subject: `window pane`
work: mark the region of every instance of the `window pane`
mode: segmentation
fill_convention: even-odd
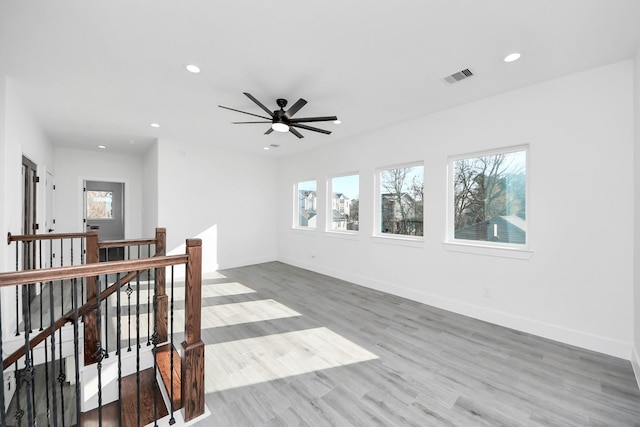
[[[455,160],[454,165],[454,235],[455,239],[522,244],[526,244],[526,151],[519,151]]]
[[[89,190],[87,193],[87,219],[113,219],[113,214],[112,209],[113,193],[109,191],[93,191]]]
[[[331,181],[331,212],[332,220],[330,229],[336,231],[358,231],[359,217],[358,213],[359,209],[359,175],[350,175],[348,176],[334,177]]]
[[[316,228],[317,214],[316,208],[317,196],[317,190],[316,192],[317,185],[315,180],[311,181],[299,182],[297,186],[298,190],[298,220],[297,225],[300,227]]]
[[[423,236],[423,206],[424,166],[412,166],[384,170],[380,171],[380,202],[381,212],[380,219],[381,233],[418,236]]]

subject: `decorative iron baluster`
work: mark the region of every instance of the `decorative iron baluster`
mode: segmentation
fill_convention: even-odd
[[[108,313],[108,298],[106,298],[104,303],[105,315],[105,333],[104,335],[105,339],[105,343],[104,347],[106,351],[105,356],[105,358],[109,358],[108,333],[108,324],[109,326],[108,318],[109,320]],[[106,273],[104,278],[105,286],[105,291],[108,287],[108,276]]]
[[[79,320],[77,288],[78,288],[77,277],[72,280],[71,299],[72,299],[73,319],[74,347],[75,377],[76,425],[80,425],[81,413],[81,400],[80,377],[80,364],[79,357],[80,353],[79,346],[79,327],[78,322]]]
[[[25,412],[21,409],[20,396],[20,382],[21,384],[20,372],[18,368],[18,363],[16,360],[15,365],[15,371],[14,375],[16,383],[16,404],[17,402],[16,412],[14,416],[17,422],[18,427],[21,427],[21,421],[23,416]]]
[[[30,311],[28,307],[30,305],[28,297],[29,295],[28,289],[30,285],[22,285],[22,307],[23,321],[25,333],[24,334],[25,339],[24,346],[25,349],[24,374],[26,386],[26,395],[25,397],[27,409],[27,419],[29,423],[28,426],[33,426],[33,409],[32,400],[30,399],[33,385],[33,370],[30,347],[29,345],[30,335]]]
[[[133,292],[130,282],[127,282],[127,287],[125,291],[127,293],[128,301],[127,300],[128,308],[128,335],[127,333],[128,341],[128,347],[127,351],[130,352],[131,350],[131,295]]]
[[[81,247],[81,264],[83,264],[84,266],[85,260],[85,239],[81,237],[80,241]],[[84,289],[85,278],[81,278],[81,285],[80,302],[83,303],[85,302]]]
[[[101,343],[102,331],[101,329],[102,325],[101,305],[100,301],[101,285],[99,282],[96,287],[96,303],[97,301],[96,318],[97,338],[96,351],[93,356],[94,360],[97,362],[98,380],[98,408],[99,426],[102,426],[102,362],[106,351],[102,347]]]
[[[151,269],[147,269],[147,285],[148,283],[147,290],[148,294],[147,295],[147,338],[148,336],[147,342],[147,346],[151,345],[150,339],[151,333],[150,334],[151,328],[150,324],[151,314],[151,298],[150,300],[151,292]],[[150,243],[148,246],[148,254],[150,254]],[[154,307],[154,313],[155,311],[155,305]],[[154,331],[155,333],[155,326]]]
[[[141,425],[141,410],[140,387],[140,319],[140,308],[139,304],[140,298],[140,272],[136,270],[136,377],[137,413],[137,425]]]
[[[39,331],[43,331],[43,282],[40,282],[39,286],[40,286],[39,300],[40,304],[39,303],[40,315],[40,326]],[[41,269],[43,268],[42,261],[42,240],[40,240],[39,243],[39,268]]]
[[[19,328],[19,285],[16,285],[15,290],[15,303],[16,327],[16,331],[15,336],[19,336],[20,335]],[[16,261],[15,268],[16,266],[16,271],[19,271],[19,242],[16,242]],[[24,243],[23,246],[24,248]]]
[[[47,425],[51,425],[50,401],[49,394],[50,389],[49,366],[48,343],[48,338],[45,338],[44,343],[44,351],[45,361],[44,365],[45,369],[45,374],[46,396],[46,405]]]
[[[170,312],[170,337],[171,337],[169,341],[170,345],[170,364],[171,372],[170,391],[171,395],[170,402],[171,416],[169,422],[170,425],[174,425],[176,421],[174,417],[174,409],[173,405],[174,399],[174,382],[173,378],[174,366],[174,354],[173,350],[174,334],[174,267],[172,264],[171,269],[171,289]]]
[[[117,346],[116,353],[118,357],[118,414],[119,426],[122,426],[122,370],[121,347],[121,286],[120,273],[117,273],[116,279],[118,288],[116,292],[117,293],[116,297],[117,301],[116,300],[117,322],[116,329],[117,339],[116,337]]]
[[[62,426],[65,427],[65,401],[64,384],[66,380],[66,376],[64,363],[63,352],[63,345],[62,328],[58,328],[59,334],[59,373],[57,379],[60,389],[60,398],[61,412]],[[63,287],[64,281],[62,280],[60,281],[61,295],[61,304],[62,308],[65,304],[62,302],[64,298]],[[64,316],[64,312],[60,315]]]
[[[55,376],[56,366],[55,362],[56,358],[55,351],[55,322],[53,314],[54,312],[54,307],[53,282],[49,282],[49,313],[51,313],[50,318],[51,344],[51,380],[50,382],[51,386],[52,398],[53,416],[54,426],[57,426],[58,413],[57,400],[57,393],[55,385]]]
[[[154,293],[153,304],[154,330],[151,340],[153,344],[153,349],[152,349],[154,360],[154,378],[157,378],[158,373],[157,356],[157,346],[159,342],[159,334],[157,330],[157,283],[154,279]],[[156,387],[154,387],[153,392],[154,418],[154,426],[157,426],[158,412],[157,394]],[[157,277],[157,269],[156,267],[154,277]],[[148,279],[149,277],[150,268],[148,271]]]

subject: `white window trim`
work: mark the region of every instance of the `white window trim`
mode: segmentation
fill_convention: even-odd
[[[343,235],[358,235],[359,231],[349,230],[340,230],[332,229],[333,219],[332,205],[333,189],[333,179],[338,178],[350,176],[358,176],[358,188],[360,185],[360,176],[359,172],[349,172],[340,174],[331,175],[327,177],[326,185],[327,189],[326,205],[326,222],[325,233],[333,233]]]
[[[416,242],[423,243],[425,239],[424,238],[424,208],[423,211],[423,236],[415,236],[386,233],[380,232],[381,216],[381,184],[380,179],[381,171],[391,169],[401,168],[405,167],[409,168],[418,166],[422,166],[423,170],[423,181],[424,179],[424,161],[416,161],[414,162],[402,163],[375,168],[374,183],[374,206],[373,223],[372,238],[377,242],[395,244],[389,241],[397,241],[399,244],[412,246]]]
[[[312,227],[304,226],[299,225],[299,208],[300,210],[299,201],[299,183],[304,182],[316,181],[316,195],[318,195],[318,180],[315,178],[310,178],[296,181],[293,185],[293,201],[292,224],[292,229],[299,231],[308,232],[314,232],[318,229],[318,225],[316,222],[316,227]],[[317,214],[318,210],[316,204],[316,217],[318,216]],[[318,203],[318,197],[315,202]]]
[[[531,223],[530,212],[530,202],[531,150],[529,144],[518,145],[449,156],[447,166],[447,197],[446,220],[446,236],[443,245],[449,251],[481,255],[527,260],[531,258],[534,252],[531,248],[531,237],[529,232]],[[453,166],[455,161],[469,158],[511,153],[525,151],[526,182],[525,187],[525,212],[527,225],[526,244],[516,244],[458,239],[454,239],[454,202],[453,175],[455,170]]]

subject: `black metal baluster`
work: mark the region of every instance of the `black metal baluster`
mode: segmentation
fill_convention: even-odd
[[[64,384],[66,380],[66,375],[63,354],[63,345],[62,328],[59,328],[59,344],[59,372],[57,380],[59,382],[60,392],[61,418],[63,427],[65,426],[65,401]],[[62,312],[61,316],[64,316],[64,308],[63,297],[64,299],[63,286],[64,283],[61,279],[60,283],[61,293],[61,300]]]
[[[116,329],[117,339],[117,348],[116,353],[118,357],[118,408],[119,406],[118,415],[118,425],[121,427],[122,425],[122,370],[121,347],[121,288],[120,273],[117,273],[117,290],[116,303],[117,305],[116,310],[117,322]]]
[[[81,250],[81,264],[83,264],[84,266],[85,260],[84,256],[85,254],[85,250],[84,246],[85,244],[85,240],[84,238],[80,238]],[[81,285],[80,302],[83,303],[85,302],[84,289],[85,278],[81,278]]]
[[[80,372],[80,365],[79,356],[80,352],[79,345],[79,327],[78,323],[79,319],[77,290],[78,286],[77,280],[75,277],[72,282],[71,297],[72,301],[73,317],[74,348],[75,376],[75,392],[76,396],[75,400],[76,404],[76,425],[80,425],[81,409],[81,400],[80,377],[79,370]]]
[[[16,285],[15,290],[15,304],[16,326],[16,331],[15,336],[19,336],[20,335],[19,328],[19,285]],[[16,242],[16,271],[19,271],[19,242]],[[24,245],[23,243],[23,247],[24,249]]]
[[[49,375],[49,366],[48,343],[48,338],[45,338],[44,343],[44,351],[45,361],[44,365],[45,369],[45,374],[46,396],[46,404],[47,422],[48,427],[51,425],[50,402],[49,393],[51,385]]]
[[[102,335],[101,308],[100,300],[101,288],[101,284],[97,282],[96,291],[96,297],[97,307],[96,311],[97,331],[97,340],[96,351],[93,356],[97,363],[98,377],[98,415],[99,419],[98,423],[100,427],[102,427],[102,362],[105,350],[102,348],[100,339]]]
[[[130,352],[131,350],[131,295],[133,292],[130,282],[127,282],[127,287],[125,291],[127,293],[128,301],[127,300],[128,308],[128,335],[127,333],[128,341],[128,347],[127,351]]]
[[[109,327],[108,304],[108,297],[107,297],[104,302],[105,316],[105,325],[104,323],[105,332],[104,337],[105,335],[105,343],[104,347],[105,351],[105,358],[109,358],[109,354],[108,337],[109,333],[108,332]],[[105,286],[105,291],[108,287],[109,282],[108,280],[108,276],[106,273],[104,278]]]
[[[40,313],[40,326],[39,331],[43,331],[43,282],[40,282],[40,291],[39,295],[40,309],[39,307]],[[40,240],[39,243],[39,266],[41,270],[43,268],[42,261],[42,240]]]
[[[152,345],[149,339],[151,335],[151,328],[150,324],[151,314],[151,298],[150,300],[151,292],[151,269],[147,269],[147,282],[148,286],[147,291],[148,291],[147,300],[147,335],[148,339],[147,342],[147,346]],[[150,245],[148,245],[148,251],[150,254]],[[155,307],[154,312],[155,314]],[[154,329],[155,332],[155,326]]]
[[[136,270],[136,373],[137,417],[137,425],[141,425],[141,410],[140,387],[140,319],[140,307],[139,303],[140,299],[140,272]]]
[[[159,342],[159,335],[157,331],[157,283],[154,279],[154,292],[153,305],[154,303],[153,311],[154,321],[153,323],[154,327],[154,331],[152,335],[153,351],[152,349],[154,360],[154,378],[157,378],[158,371],[157,358],[157,345]],[[157,395],[156,387],[154,387],[153,395],[154,415],[154,426],[157,427],[158,412]],[[154,278],[157,277],[157,269],[155,269],[154,274]],[[150,269],[148,269],[148,281],[149,279]]]
[[[25,351],[24,372],[26,387],[26,394],[25,398],[26,402],[28,426],[33,426],[33,409],[32,400],[30,399],[33,385],[33,369],[31,357],[31,353],[29,344],[30,328],[30,311],[28,307],[29,303],[28,297],[29,295],[28,289],[30,285],[23,285],[22,296],[22,310],[25,333],[25,340],[24,347]]]
[[[170,363],[171,373],[175,372],[174,371],[174,354],[173,350],[174,332],[174,267],[172,264],[171,269],[171,289],[170,312],[170,338],[169,342],[170,348],[169,347],[170,355]],[[173,401],[174,403],[174,386],[173,375],[172,373],[170,384],[170,391],[171,395],[170,402],[171,416],[169,422],[170,426],[171,425],[175,424]]]
[[[31,403],[33,410],[33,416],[35,420],[37,416],[36,410],[37,412],[37,409],[35,401],[35,374],[34,357],[34,353],[33,349],[30,351],[31,355],[31,383],[32,381],[31,389]]]
[[[49,282],[49,306],[50,320],[51,342],[51,382],[50,380],[52,396],[53,418],[54,426],[58,425],[57,393],[55,385],[55,373],[56,369],[55,358],[56,360],[55,351],[55,322],[53,314],[54,312],[54,297],[53,282]]]
[[[14,374],[16,385],[16,404],[17,402],[16,412],[14,416],[17,422],[18,427],[21,427],[21,421],[25,411],[21,409],[20,396],[20,382],[21,384],[20,372],[18,368],[18,363],[16,360],[15,365],[15,374]]]

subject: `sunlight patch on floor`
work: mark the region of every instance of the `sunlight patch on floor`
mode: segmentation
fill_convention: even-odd
[[[245,386],[306,373],[377,359],[376,355],[366,350],[325,327],[310,329],[207,345],[205,347],[205,385],[207,393]]]
[[[225,304],[202,307],[201,329],[235,325],[300,316],[301,314],[272,299]],[[148,324],[153,331],[153,312],[149,323],[147,313],[141,313],[136,321],[134,305],[131,316],[131,326],[129,326],[128,307],[121,307],[121,340],[128,340],[130,335],[133,341],[137,335],[136,322],[139,322],[140,338],[146,340],[148,333]],[[174,332],[184,332],[184,310],[174,310]],[[117,317],[111,318],[112,328],[116,328]]]

